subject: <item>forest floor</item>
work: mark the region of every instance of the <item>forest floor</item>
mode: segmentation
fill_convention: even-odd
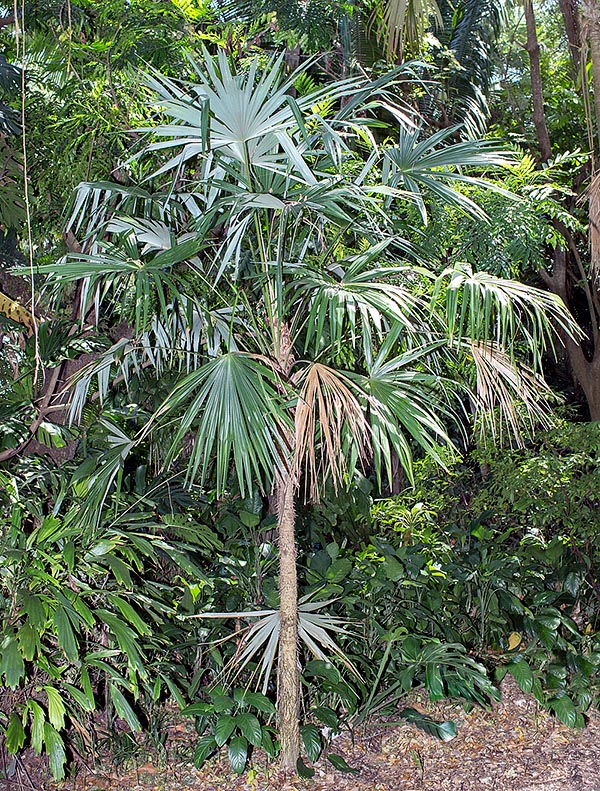
[[[374,724],[353,735],[343,735],[334,740],[332,751],[344,757],[350,766],[358,770],[356,774],[339,773],[324,759],[319,760],[313,780],[286,780],[258,754],[253,766],[242,775],[233,775],[225,755],[215,758],[197,772],[192,763],[194,745],[188,724],[175,723],[170,726],[162,762],[147,748],[138,748],[119,769],[106,765],[93,768],[80,761],[75,776],[59,785],[43,779],[38,773],[25,773],[25,764],[10,781],[0,781],[0,788],[12,791],[200,791],[600,791],[600,713],[592,713],[586,728],[581,731],[571,730],[540,709],[533,698],[520,692],[508,676],[502,686],[502,701],[488,710],[477,708],[467,712],[459,703],[444,701],[432,705],[417,694],[407,704],[425,711],[438,719],[453,719],[459,734],[446,744],[407,724],[395,725]]]

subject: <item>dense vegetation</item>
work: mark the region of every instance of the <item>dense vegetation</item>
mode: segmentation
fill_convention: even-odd
[[[0,7],[0,315],[2,391],[0,449],[0,726],[8,753],[43,752],[55,777],[63,777],[79,754],[98,755],[100,743],[118,744],[124,731],[153,731],[161,708],[175,706],[195,724],[197,767],[225,745],[234,771],[242,773],[258,747],[287,771],[307,775],[323,750],[337,769],[349,768],[329,747],[330,736],[378,717],[404,718],[445,740],[456,731],[402,703],[420,685],[433,701],[449,696],[482,706],[499,697],[498,683],[507,673],[563,722],[579,728],[600,695],[600,585],[596,539],[600,475],[599,218],[596,160],[600,125],[600,12],[594,2],[472,0],[305,2],[178,0],[56,1]]]

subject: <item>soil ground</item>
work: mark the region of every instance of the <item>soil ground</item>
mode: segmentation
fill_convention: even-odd
[[[600,791],[600,713],[593,713],[582,731],[571,730],[539,708],[535,700],[519,691],[508,678],[503,685],[502,701],[489,710],[473,709],[466,711],[459,703],[446,701],[433,705],[417,695],[407,703],[441,719],[454,719],[459,733],[452,741],[443,743],[407,724],[396,725],[374,724],[353,735],[342,735],[334,740],[331,751],[343,756],[358,774],[344,774],[334,770],[326,759],[319,760],[313,780],[285,779],[258,754],[252,767],[242,775],[233,775],[224,756],[218,756],[197,772],[192,763],[194,737],[182,722],[171,725],[162,762],[145,749],[138,749],[119,770],[109,765],[92,767],[81,761],[74,776],[62,784],[52,783],[25,763],[18,765],[11,780],[0,780],[0,788],[9,791]]]

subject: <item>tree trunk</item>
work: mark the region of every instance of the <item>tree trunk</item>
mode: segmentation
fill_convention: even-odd
[[[577,0],[559,0],[559,6],[563,17],[564,25],[574,69],[575,75],[579,72],[581,57],[581,35],[579,19],[577,7]]]
[[[596,121],[596,131],[600,142],[600,11],[596,0],[583,0],[582,7],[582,14],[590,49],[591,60],[594,102]]]
[[[300,702],[300,687],[298,645],[298,601],[295,536],[295,507],[294,500],[295,482],[291,474],[279,481],[276,489],[279,542],[280,633],[279,638],[277,704],[279,735],[281,745],[280,764],[282,770],[287,774],[295,774],[300,750],[300,726],[299,722]]]
[[[525,0],[524,6],[527,34],[526,50],[529,56],[533,111],[532,119],[535,127],[542,161],[547,161],[551,156],[551,145],[545,118],[540,59],[540,49],[537,34],[532,0]]]
[[[298,595],[295,532],[295,496],[297,481],[293,468],[293,460],[296,443],[294,434],[290,432],[288,438],[290,468],[278,476],[274,493],[276,502],[279,557],[280,627],[278,657],[277,707],[279,738],[281,746],[280,765],[285,774],[297,773],[297,762],[300,752],[300,676],[298,646]],[[289,327],[285,322],[279,320],[274,323],[273,332],[274,352],[284,378],[289,378],[294,361],[293,351]]]
[[[564,332],[558,331],[565,348],[571,373],[575,381],[578,382],[585,396],[591,421],[600,420],[600,347],[598,330],[592,329],[592,338],[593,348],[591,360],[587,357],[580,343],[574,340]],[[567,285],[568,275],[567,253],[563,248],[559,247],[553,251],[553,270],[552,275],[542,270],[542,278],[550,291],[560,297],[568,308],[571,304]],[[597,326],[599,311],[598,300],[589,288],[586,292],[588,299],[588,309],[591,317],[592,327]],[[572,257],[576,254],[575,250],[570,252]]]

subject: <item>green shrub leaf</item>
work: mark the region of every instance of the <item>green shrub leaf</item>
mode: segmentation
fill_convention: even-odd
[[[358,774],[359,770],[355,768],[350,767],[347,763],[343,757],[336,754],[328,753],[327,758],[338,771],[349,773]]]
[[[3,642],[1,650],[0,674],[5,676],[7,686],[14,690],[17,687],[25,672],[23,659],[18,647],[15,639],[11,637],[7,637]]]
[[[440,739],[445,742],[449,741],[455,738],[457,734],[456,726],[453,721],[445,721],[439,722],[426,715],[421,714],[413,708],[409,707],[402,710],[399,715],[403,719],[413,724],[420,729],[427,733]]]
[[[237,727],[241,733],[247,740],[251,744],[255,746],[260,746],[262,742],[262,729],[259,720],[252,714],[244,711],[235,718]]]
[[[245,738],[240,736],[237,736],[230,740],[228,747],[228,755],[231,766],[234,772],[241,774],[244,770],[246,765],[247,759],[248,744]]]
[[[312,711],[315,718],[328,727],[333,729],[334,732],[337,732],[339,728],[339,723],[337,715],[330,707],[319,706]]]
[[[48,718],[52,726],[57,730],[61,730],[64,726],[64,721],[66,710],[64,703],[60,694],[53,686],[46,686],[42,689],[46,692],[48,701]]]
[[[58,604],[54,613],[53,620],[57,633],[59,644],[64,651],[68,659],[72,661],[76,660],[78,656],[78,648],[70,621],[64,607]]]
[[[298,757],[296,765],[297,771],[300,778],[307,779],[312,779],[315,774],[315,770],[311,767],[307,766],[304,762],[301,757]]]
[[[46,716],[44,711],[40,705],[34,701],[30,701],[28,704],[33,716],[30,735],[31,745],[35,753],[39,755],[41,752],[43,747],[44,733],[44,727],[46,720]]]
[[[27,622],[19,629],[18,635],[17,635],[21,652],[23,657],[26,661],[32,661],[36,655],[40,647],[40,640],[38,631],[32,627],[31,623]]]
[[[340,673],[334,665],[329,662],[321,660],[312,660],[307,662],[304,668],[304,676],[313,676],[324,679],[335,684],[339,683],[341,679]]]
[[[229,714],[225,714],[220,716],[215,725],[214,730],[214,737],[218,746],[225,744],[235,729],[237,724],[237,719]]]
[[[317,761],[322,750],[321,737],[319,730],[314,724],[306,724],[301,729],[301,735],[309,760],[313,762]]]
[[[241,689],[235,689],[233,696],[237,704],[244,708],[253,708],[264,713],[275,714],[275,707],[272,701],[264,695],[258,692],[252,692]]]
[[[49,759],[49,764],[51,772],[55,779],[60,780],[64,779],[65,773],[64,768],[66,760],[66,755],[63,740],[57,730],[48,721],[44,725],[44,739],[46,751]]]
[[[576,709],[570,697],[565,694],[558,695],[549,701],[549,707],[564,724],[572,728],[576,726],[578,718]]]
[[[442,699],[445,695],[444,686],[440,669],[438,665],[434,663],[427,663],[425,669],[425,684],[431,701]]]
[[[25,733],[21,719],[14,711],[10,716],[8,725],[5,736],[5,743],[9,753],[15,754],[23,747],[25,740]]]
[[[114,683],[110,683],[110,696],[116,712],[120,718],[124,719],[133,731],[141,731],[141,724],[133,709],[119,688]]]
[[[262,732],[262,746],[269,758],[274,759],[278,752],[278,745],[274,742],[269,729],[263,727]]]
[[[529,665],[525,660],[521,658],[520,661],[511,661],[506,666],[507,671],[512,675],[520,689],[527,694],[533,690],[533,674]]]
[[[194,755],[194,764],[196,769],[200,769],[211,754],[214,753],[217,748],[216,742],[212,734],[201,737],[198,742]]]
[[[326,573],[327,580],[331,583],[338,583],[345,579],[352,570],[352,561],[348,558],[338,558],[330,565]]]

